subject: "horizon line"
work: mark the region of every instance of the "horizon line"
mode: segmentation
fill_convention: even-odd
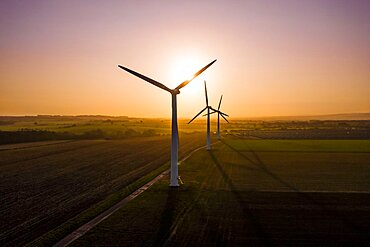
[[[171,119],[171,117],[161,117],[157,116],[149,117],[148,116],[144,117],[137,116],[121,115],[116,115],[94,114],[28,114],[13,114],[15,115],[9,114],[0,115],[0,117],[43,117],[41,116],[48,117],[103,117],[120,118],[125,117],[123,118],[142,119]],[[299,118],[322,117],[329,117],[347,115],[370,115],[370,111],[366,112],[360,112],[338,113],[316,114],[317,115],[312,114],[304,115],[274,115],[254,116],[230,117],[231,119],[244,120],[250,119],[254,120],[263,119],[269,119],[290,118]],[[192,117],[180,117],[177,119],[188,119]]]

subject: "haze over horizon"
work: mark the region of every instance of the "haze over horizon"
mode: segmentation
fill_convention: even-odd
[[[178,113],[181,118],[192,117],[205,105],[203,80],[207,80],[210,103],[217,106],[220,95],[224,95],[222,109],[234,118],[275,116],[296,116],[370,112],[370,1],[363,0],[347,1],[292,1],[157,1],[31,1],[0,1],[0,57],[2,65],[0,69],[0,115],[28,115],[47,114],[70,115],[126,115],[136,117],[170,117],[171,113],[169,94],[131,75],[116,66],[121,64],[152,78],[172,88],[214,59],[219,60],[183,89],[178,98]]]

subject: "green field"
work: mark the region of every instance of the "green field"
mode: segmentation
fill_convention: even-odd
[[[149,130],[153,130],[157,134],[170,134],[171,120],[169,119],[164,119],[136,118],[100,116],[98,117],[80,116],[54,116],[46,117],[48,116],[18,117],[0,117],[0,131],[17,131],[26,129],[33,130],[43,130],[57,132],[67,132],[75,134],[82,134],[92,130],[100,129],[101,130],[108,135],[113,136],[120,132],[124,132],[128,130],[132,130],[139,133]],[[204,131],[205,127],[202,121],[196,121],[195,124],[189,125],[187,124],[188,120],[179,119],[179,128],[181,132],[185,132]]]
[[[93,229],[81,238],[72,243],[72,246],[110,245],[117,246],[151,246],[155,245],[178,246],[244,246],[249,245],[308,246],[341,246],[345,245],[366,246],[370,239],[370,141],[324,141],[302,140],[293,141],[245,140],[226,138],[209,152],[201,149],[180,166],[180,173],[185,184],[177,189],[169,189],[167,178],[154,185],[147,191]]]
[[[251,151],[282,152],[312,152],[316,153],[320,152],[329,153],[333,152],[338,153],[345,153],[370,152],[370,140],[303,140],[254,140],[232,139],[228,139],[224,142],[232,148],[239,152]]]
[[[92,140],[49,142],[38,142],[34,143],[5,145],[0,146],[0,245],[21,245],[31,241],[60,225],[98,203],[105,202],[98,207],[104,207],[145,183],[145,179],[141,181],[144,176],[165,165],[164,170],[169,167],[167,163],[170,157],[170,136],[165,136],[132,138],[123,140]],[[196,134],[185,134],[180,136],[180,158],[194,149],[204,144],[204,135]],[[99,208],[84,214],[83,218],[90,216],[102,209]],[[75,223],[66,227],[76,227]],[[157,174],[163,169],[158,169]],[[82,222],[80,218],[76,221]]]
[[[0,132],[31,131],[31,130],[46,131],[56,133],[60,135],[65,134],[73,135],[77,139],[92,139],[97,138],[122,139],[134,136],[144,136],[165,135],[170,134],[171,119],[159,119],[100,116],[42,116],[26,116],[12,117],[0,116]],[[370,139],[370,121],[366,120],[359,120],[315,121],[305,120],[297,121],[291,120],[287,121],[238,120],[232,119],[229,124],[221,120],[221,131],[225,134],[239,135],[245,137],[249,137],[267,139],[361,139]],[[179,119],[178,123],[180,132],[187,133],[197,132],[205,130],[205,118],[195,120],[192,124],[187,124],[190,119]],[[216,127],[215,116],[212,116],[211,131],[216,132]],[[51,137],[42,140],[55,140]],[[60,136],[59,139],[64,138],[69,139],[71,138]]]

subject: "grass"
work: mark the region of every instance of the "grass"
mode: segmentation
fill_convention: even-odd
[[[214,147],[210,152],[203,150],[197,152],[180,166],[180,174],[186,184],[177,189],[169,188],[166,179],[157,183],[147,191],[93,229],[84,236],[74,242],[72,246],[128,245],[133,246],[186,246],[190,243],[195,246],[212,246],[217,245],[242,246],[251,245],[255,246],[274,245],[312,246],[333,245],[367,245],[369,240],[370,209],[369,205],[370,193],[370,154],[362,142],[337,141],[333,142],[313,142],[291,141],[287,142],[238,140],[230,138]]]
[[[0,151],[0,209],[0,233],[0,245],[23,245],[54,229],[51,233],[38,240],[37,243],[48,242],[64,234],[78,225],[109,206],[156,174],[163,164],[167,163],[169,159],[170,140],[169,136],[156,136],[158,137],[136,138],[124,140],[94,140],[63,142],[45,142],[37,144],[28,144],[10,145]],[[180,136],[180,157],[184,156],[196,147],[204,144],[204,135],[194,134]]]
[[[228,144],[239,151],[249,151],[251,148],[255,151],[278,152],[331,152],[344,153],[365,152],[370,153],[370,140],[253,140],[231,139],[227,139],[226,142]]]

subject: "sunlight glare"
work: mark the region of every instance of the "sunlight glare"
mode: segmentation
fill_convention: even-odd
[[[192,78],[194,74],[207,64],[206,63],[206,60],[202,60],[197,56],[191,55],[186,55],[184,56],[180,56],[173,60],[170,67],[169,84],[171,88],[175,88],[178,85],[184,81]],[[199,89],[202,88],[203,83],[202,83],[205,78],[203,74],[201,74],[181,90],[184,92],[189,93],[193,95],[198,93]]]

